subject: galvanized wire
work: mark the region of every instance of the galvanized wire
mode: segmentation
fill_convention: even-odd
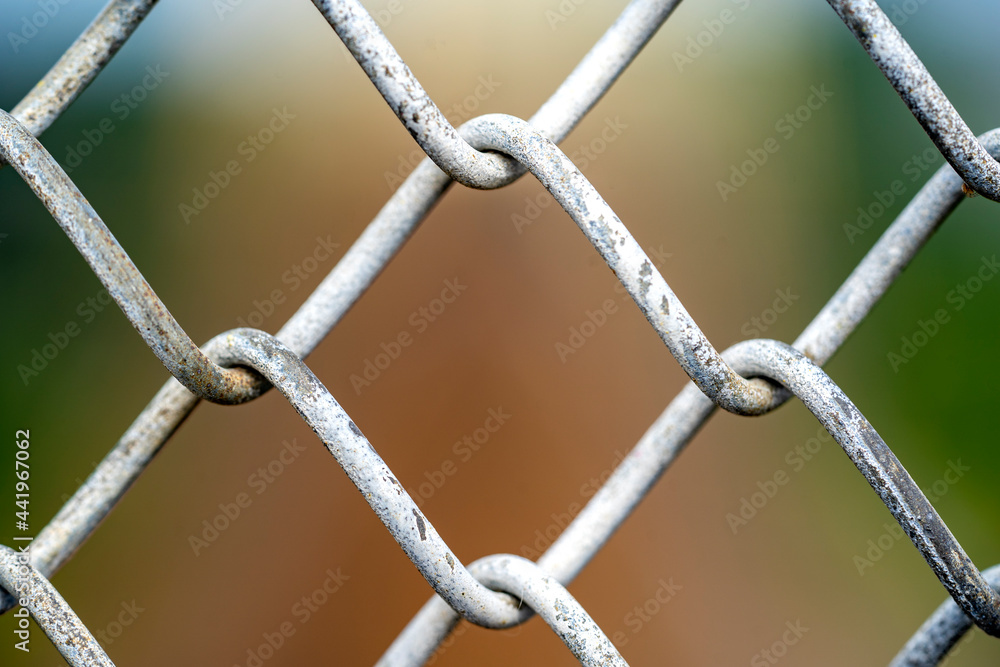
[[[994,201],[1000,201],[1000,165],[977,140],[970,129],[892,22],[873,0],[827,0],[866,50],[872,59],[893,86],[944,157],[963,178],[972,190]]]
[[[302,358],[307,357],[377,277],[453,181],[429,159],[422,160],[333,269],[275,336]],[[55,573],[107,515],[200,400],[171,377],[100,464],[33,542],[32,561],[47,577]],[[613,83],[678,4],[680,0],[634,0],[531,120],[535,127],[555,141],[561,141]],[[1,609],[10,609],[11,599],[7,597]]]
[[[76,247],[135,329],[172,375],[199,397],[222,403],[237,404],[258,396],[264,386],[259,377],[241,369],[222,369],[212,362],[181,328],[87,200],[55,160],[29,131],[9,114],[0,110],[0,156],[14,168],[42,202]]]
[[[888,667],[932,667],[940,663],[955,645],[973,626],[972,620],[951,600],[947,600],[939,606],[931,616],[919,629],[892,661]],[[983,576],[995,590],[1000,591],[1000,564],[984,571]]]
[[[715,404],[692,383],[688,384],[659,416],[608,479],[538,560],[538,565],[568,586],[631,514],[715,410]],[[938,170],[887,229],[829,301],[792,345],[818,365],[824,365],[847,339],[946,218],[965,198],[960,177],[946,164]],[[450,632],[459,618],[442,600],[432,596],[381,658],[380,667],[399,667],[423,664]],[[1000,128],[979,138],[992,154],[1000,157]],[[776,390],[777,402],[792,396],[783,387]],[[722,353],[727,358],[732,349]]]
[[[7,591],[17,594],[19,603],[28,611],[70,665],[74,667],[115,667],[104,650],[50,582],[31,565],[23,552],[18,552],[0,544],[0,585]]]
[[[112,0],[49,71],[11,112],[33,135],[38,136],[71,104],[104,67],[131,35],[158,0]]]
[[[334,270],[276,337],[250,328],[225,332],[199,349],[178,324],[73,183],[32,135],[44,130],[101,69],[155,3],[113,1],[12,116],[0,111],[0,158],[10,162],[51,212],[148,345],[175,378],[165,385],[87,482],[39,535],[22,570],[12,550],[0,550],[0,584],[8,593],[18,591],[18,576],[32,582],[24,603],[72,664],[111,664],[84,626],[46,580],[93,531],[201,397],[225,404],[252,400],[273,383],[318,435],[437,594],[383,656],[382,664],[421,664],[453,627],[459,615],[484,627],[511,627],[538,612],[584,664],[625,664],[607,637],[564,588],[620,525],[717,405],[737,414],[764,414],[797,395],[842,446],[928,562],[954,600],[940,609],[896,659],[936,662],[972,621],[991,634],[1000,635],[1000,603],[992,570],[986,577],[975,567],[905,469],[859,411],[819,366],[842,344],[962,196],[963,186],[1000,201],[999,133],[976,139],[904,40],[872,0],[828,0],[894,86],[955,171],[944,166],[910,204],[792,347],[776,341],[745,340],[719,355],[616,215],[556,144],[601,97],[680,1],[635,0],[530,122],[495,114],[474,119],[458,129],[452,127],[357,0],[314,0],[391,108],[429,156],[399,189]],[[491,556],[464,567],[347,414],[302,361],[375,278],[453,179],[473,188],[496,188],[514,180],[529,169],[561,204],[607,262],[693,383],[687,386],[536,565],[515,556]],[[16,604],[7,594],[4,610]]]

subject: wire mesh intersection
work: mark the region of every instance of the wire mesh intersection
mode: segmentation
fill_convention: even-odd
[[[760,338],[717,352],[620,219],[557,145],[596,103],[679,4],[679,0],[634,0],[539,111],[527,121],[500,114],[479,116],[456,129],[432,101],[369,14],[356,0],[315,0],[315,4],[428,157],[410,175],[325,280],[275,336],[247,327],[222,333],[200,348],[190,339],[65,172],[36,139],[100,71],[154,5],[154,1],[114,0],[12,113],[0,112],[0,158],[15,169],[55,218],[140,335],[172,376],[100,465],[27,550],[0,550],[0,584],[6,593],[2,609],[25,606],[71,665],[113,664],[98,643],[48,581],[111,510],[201,398],[226,405],[251,401],[274,385],[323,441],[435,593],[382,657],[381,665],[423,665],[461,617],[487,628],[513,627],[538,612],[584,665],[626,664],[616,648],[566,588],[641,500],[717,406],[740,415],[763,415],[794,396],[802,400],[858,467],[951,596],[900,652],[893,664],[936,664],[973,623],[991,635],[1000,636],[1000,599],[994,570],[980,572],[890,449],[851,401],[820,368],[850,335],[934,231],[970,191],[1000,202],[1000,130],[976,138],[874,0],[827,0],[883,72],[948,162],[921,190],[792,346]],[[595,496],[536,563],[502,553],[463,566],[356,425],[303,361],[379,274],[453,180],[472,188],[491,189],[509,184],[528,171],[541,182],[591,242],[692,381],[667,408]]]

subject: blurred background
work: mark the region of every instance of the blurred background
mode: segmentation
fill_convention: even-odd
[[[308,360],[462,560],[543,548],[558,523],[641,437],[687,378],[568,217],[528,177],[496,192],[452,188],[378,280]],[[563,144],[644,247],[717,349],[756,335],[792,342],[942,160],[886,81],[824,1],[709,0],[683,3],[616,85]],[[245,322],[275,333],[363,230],[415,162],[416,146],[310,2],[169,0],[156,7],[102,74],[42,137],[186,330],[199,342]],[[119,665],[372,665],[430,595],[428,587],[315,436],[276,391],[244,407],[200,406],[54,583]],[[884,665],[946,595],[914,547],[892,531],[892,517],[836,444],[816,440],[818,424],[796,401],[761,419],[715,414],[636,512],[569,588],[634,665]],[[1000,280],[959,296],[1000,242],[997,205],[977,197],[961,205],[827,367],[919,482],[978,567],[1000,563],[996,489],[1000,479],[995,419]],[[0,366],[4,466],[13,467],[13,431],[31,430],[31,533],[37,534],[163,384],[168,374],[127,323],[63,233],[11,168],[0,171],[0,312],[4,312]],[[371,0],[365,3],[431,96],[456,123],[489,111],[529,118],[621,11],[626,2]],[[999,4],[985,0],[886,0],[882,4],[977,135],[1000,124]],[[23,24],[43,3],[15,0],[0,7],[0,107],[11,110],[100,10],[103,0],[68,1],[29,39]],[[437,665],[577,664],[538,618],[506,633],[469,627],[435,658]],[[15,650],[12,615],[0,619],[0,655],[7,664],[55,667],[61,658],[34,625],[29,655]],[[995,665],[1000,644],[976,630],[951,665]],[[719,186],[771,137],[781,148],[723,198]],[[353,379],[404,331],[413,341],[368,385]],[[34,354],[74,323],[80,330],[37,375],[24,373]],[[617,305],[580,349],[558,348],[609,298]],[[730,519],[780,472],[787,481],[743,524]],[[210,542],[205,527],[242,493],[252,502]],[[940,308],[949,317],[910,359],[902,348]],[[325,584],[330,571],[340,579],[337,592],[307,614],[302,602]],[[448,281],[464,287],[452,304],[426,318]],[[295,630],[275,652],[258,650],[283,624]],[[232,160],[240,169],[221,190],[205,186]],[[482,439],[491,410],[506,415],[500,428]],[[14,516],[6,516],[1,541],[12,545]],[[13,494],[12,474],[3,472],[3,494]]]

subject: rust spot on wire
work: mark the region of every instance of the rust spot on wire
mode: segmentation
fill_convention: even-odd
[[[421,541],[426,541],[426,532],[424,520],[420,514],[417,509],[413,509],[412,512],[415,518]]]

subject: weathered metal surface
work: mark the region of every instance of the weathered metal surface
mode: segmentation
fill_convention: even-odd
[[[943,156],[962,177],[972,190],[994,201],[1000,201],[1000,165],[977,140],[975,136],[923,64],[892,22],[873,0],[827,0],[862,45],[892,85]]]
[[[37,137],[71,104],[104,67],[131,35],[158,0],[112,0],[47,73],[10,113]]]
[[[453,181],[429,159],[422,160],[324,280],[279,331],[276,337],[302,358],[308,356],[388,264]],[[97,527],[200,400],[172,378],[159,391],[97,468],[36,538],[32,555],[33,562],[47,577],[55,573]],[[644,46],[680,0],[634,0],[533,118],[538,129],[558,141],[565,137]],[[5,611],[11,607],[11,598],[5,597],[1,609]],[[513,178],[525,171],[516,161],[518,172]]]
[[[954,600],[950,599],[942,603],[900,651],[888,667],[932,667],[939,664],[960,639],[973,627],[973,621]],[[983,571],[983,576],[995,591],[1000,592],[1000,564]]]
[[[29,131],[9,114],[0,110],[0,155],[21,175],[79,251],[100,281],[139,334],[172,375],[199,397],[225,404],[241,403],[260,394],[264,386],[259,377],[240,369],[223,370],[210,361],[180,326],[87,200],[55,160]]]
[[[19,600],[67,662],[74,667],[115,667],[104,650],[54,587],[28,561],[25,555],[0,544],[0,584],[5,590],[16,592]]]
[[[992,635],[1000,634],[1000,609],[995,570],[980,574],[885,442],[820,367],[844,342],[969,188],[1000,202],[999,132],[976,139],[902,37],[872,0],[828,0],[888,78],[955,171],[944,166],[901,214],[793,346],[766,340],[743,341],[719,355],[605,201],[554,143],[562,139],[613,83],[680,1],[634,0],[531,121],[496,114],[478,117],[457,130],[446,119],[357,0],[313,0],[399,118],[430,158],[416,169],[321,285],[275,337],[249,328],[226,332],[199,349],[176,322],[81,193],[33,136],[46,128],[104,66],[155,2],[114,0],[11,116],[0,111],[0,158],[9,160],[59,223],[151,349],[173,375],[90,478],[38,537],[20,576],[33,582],[27,607],[72,664],[111,664],[81,623],[46,580],[93,531],[201,397],[225,404],[251,400],[274,383],[315,431],[436,593],[384,656],[380,664],[423,663],[461,616],[489,628],[511,627],[538,612],[585,665],[625,664],[612,645],[565,588],[634,508],[718,405],[736,414],[764,414],[797,395],[832,434],[881,498],[952,596],[907,645],[894,664],[935,664],[973,621]],[[595,246],[692,381],[653,425],[604,486],[535,565],[514,556],[491,556],[464,567],[342,408],[302,362],[392,258],[453,179],[474,188],[501,188],[528,169],[542,182]],[[16,590],[12,550],[0,548],[0,586]],[[4,610],[15,603],[6,595]]]
[[[575,578],[631,514],[715,410],[715,404],[692,383],[688,384],[659,416],[599,490],[538,560],[539,566],[566,586]],[[955,207],[966,199],[960,178],[949,165],[942,166],[898,216],[792,346],[819,365],[825,364],[848,338]],[[440,599],[430,598],[378,662],[382,667],[424,664],[450,632],[458,617]],[[1000,156],[1000,128],[979,138],[992,155]],[[778,406],[793,395],[783,386],[774,386],[773,408]]]

